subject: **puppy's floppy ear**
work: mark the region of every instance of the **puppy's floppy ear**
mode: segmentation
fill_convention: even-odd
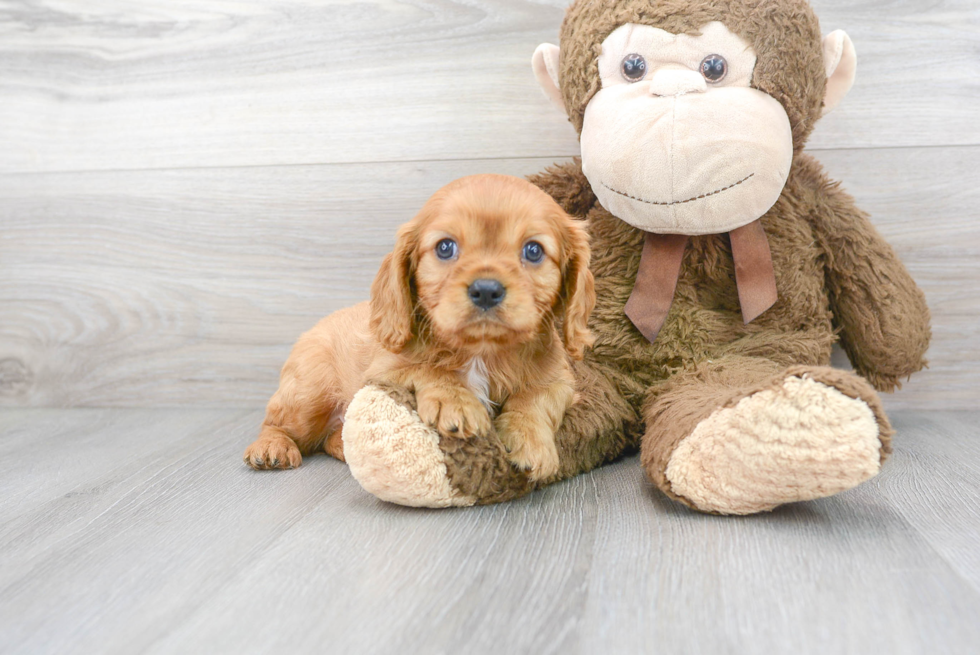
[[[590,252],[587,233],[579,222],[562,213],[561,220],[564,227],[566,255],[563,270],[562,290],[559,297],[558,308],[564,315],[562,325],[562,337],[567,352],[573,359],[580,360],[584,357],[584,350],[593,344],[594,340],[587,323],[596,302],[593,273],[589,270]]]
[[[388,351],[399,353],[413,336],[415,302],[413,297],[412,280],[414,273],[414,260],[419,231],[415,221],[402,225],[398,232],[394,250],[385,257],[372,285],[370,307],[371,311],[370,326],[375,337]]]

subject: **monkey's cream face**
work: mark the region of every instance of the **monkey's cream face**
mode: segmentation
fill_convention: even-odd
[[[598,62],[602,86],[586,107],[581,135],[582,168],[601,204],[614,215],[636,227],[650,232],[693,235],[725,232],[747,224],[763,215],[777,200],[789,175],[793,154],[792,130],[785,109],[773,97],[750,87],[756,57],[752,48],[718,21],[703,27],[699,36],[676,35],[648,26],[629,24],[619,27],[604,40]]]

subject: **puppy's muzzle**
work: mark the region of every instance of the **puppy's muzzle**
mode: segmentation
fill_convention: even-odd
[[[488,310],[500,304],[506,295],[506,289],[499,281],[491,279],[477,279],[468,288],[468,294],[470,299],[475,306],[483,310]]]

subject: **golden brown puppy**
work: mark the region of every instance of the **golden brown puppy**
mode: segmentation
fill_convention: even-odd
[[[520,178],[496,175],[477,175],[456,180],[434,194],[414,219],[399,229],[395,250],[384,259],[373,285],[370,301],[331,314],[299,339],[282,371],[279,389],[270,401],[259,438],[245,452],[244,461],[256,469],[297,467],[305,455],[320,449],[343,461],[342,417],[355,392],[369,382],[414,392],[420,418],[445,436],[465,437],[488,433],[493,425],[515,464],[530,470],[532,479],[545,479],[557,473],[559,460],[553,436],[574,396],[570,357],[580,359],[592,339],[586,324],[595,302],[586,233],[547,194]]]

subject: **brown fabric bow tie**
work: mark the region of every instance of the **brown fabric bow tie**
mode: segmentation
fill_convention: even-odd
[[[634,288],[625,306],[626,315],[642,334],[651,342],[655,340],[664,322],[673,300],[684,252],[690,236],[646,233],[645,240]],[[729,232],[735,268],[736,282],[744,324],[750,322],[774,304],[777,299],[774,271],[768,241],[759,218],[753,222]]]

